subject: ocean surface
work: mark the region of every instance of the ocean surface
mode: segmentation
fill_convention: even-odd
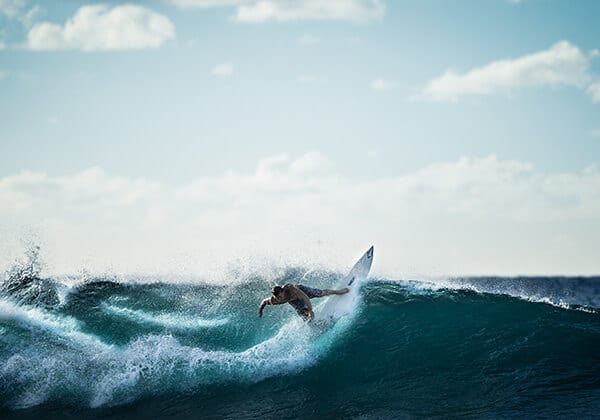
[[[353,313],[326,330],[301,321],[289,305],[267,306],[262,320],[257,317],[258,303],[268,295],[272,283],[301,283],[316,287],[331,287],[344,273],[311,270],[301,267],[282,268],[277,275],[251,275],[220,286],[199,279],[193,281],[129,276],[45,278],[33,263],[17,265],[4,274],[0,289],[0,418],[143,418],[150,417],[195,418],[398,418],[463,416],[476,418],[539,417],[591,418],[600,415],[600,277],[397,279],[371,278],[361,287],[360,299]]]

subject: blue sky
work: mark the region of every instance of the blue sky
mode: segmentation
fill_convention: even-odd
[[[157,270],[202,251],[225,256],[223,260],[270,255],[285,262],[300,254],[301,259],[341,265],[372,242],[383,251],[379,269],[393,274],[518,273],[598,273],[600,265],[593,251],[600,231],[598,158],[600,154],[600,3],[593,1],[490,0],[482,1],[286,0],[170,0],[126,3],[110,2],[0,0],[0,180],[6,265],[12,260],[13,244],[34,233],[47,245],[49,265],[60,271],[72,271],[88,265],[133,271]],[[250,227],[260,214],[271,222]],[[158,268],[144,263],[153,254]],[[305,207],[306,220],[296,212]],[[371,213],[376,220],[363,222]]]

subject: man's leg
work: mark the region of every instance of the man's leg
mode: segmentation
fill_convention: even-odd
[[[349,290],[345,288],[337,290],[327,289],[320,289],[308,287],[300,284],[296,286],[305,293],[310,299],[322,297],[332,295],[341,295],[347,293]]]
[[[324,289],[323,292],[322,296],[335,295],[341,295],[347,293],[348,293],[349,289],[348,288],[344,288],[342,289],[334,290],[328,289]]]

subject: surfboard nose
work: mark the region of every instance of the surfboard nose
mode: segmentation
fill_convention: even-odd
[[[367,252],[367,256],[370,258],[374,257],[373,256],[374,250],[374,246],[371,246]]]

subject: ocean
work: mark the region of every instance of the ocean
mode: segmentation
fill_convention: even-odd
[[[115,276],[44,277],[36,268],[28,264],[7,270],[0,288],[0,418],[213,418],[359,418],[468,417],[474,418],[543,417],[591,418],[600,415],[600,277],[483,277],[428,279],[369,278],[362,286],[355,311],[326,330],[301,320],[289,305],[267,306],[263,318],[258,318],[258,305],[268,294],[273,283],[299,283],[322,288],[332,286],[344,273],[295,267],[273,270],[275,275],[252,274],[225,284],[210,283],[210,279],[182,280],[165,277]],[[314,299],[315,313],[325,299]]]

